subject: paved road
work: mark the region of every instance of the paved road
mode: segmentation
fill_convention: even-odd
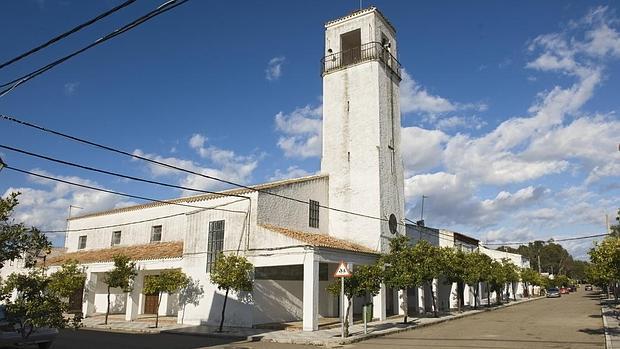
[[[558,299],[543,299],[465,318],[389,336],[377,338],[347,346],[347,348],[379,348],[383,349],[422,348],[524,348],[532,349],[543,348],[604,348],[604,339],[598,297],[590,293],[581,291]],[[259,349],[268,348],[282,349],[291,348],[305,348],[301,346],[268,343],[254,343],[234,342],[230,340],[169,334],[147,335],[126,334],[82,330],[78,331],[63,331],[54,346],[55,349],[85,348],[90,349],[117,348],[139,349],[146,348],[176,348],[180,349],[209,348],[225,348],[236,349],[255,348]]]
[[[589,292],[581,291],[553,299],[544,299],[510,307],[428,327],[358,343],[347,348],[471,348],[578,348],[604,348],[603,328],[598,297]]]

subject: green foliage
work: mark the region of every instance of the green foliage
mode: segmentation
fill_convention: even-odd
[[[617,212],[617,215],[615,219],[616,220],[616,224],[610,226],[611,233],[613,237],[620,238],[620,207]]]
[[[345,315],[345,321],[344,325],[345,329],[345,337],[348,336],[349,322],[349,315],[353,297],[374,296],[379,293],[379,292],[383,279],[382,275],[384,266],[378,262],[370,265],[358,265],[353,272],[351,277],[344,278],[344,293],[348,299],[347,309]],[[338,278],[327,287],[328,292],[338,296],[340,295],[341,285],[341,280]]]
[[[125,292],[130,292],[132,289],[132,283],[137,275],[137,271],[135,266],[135,262],[130,261],[129,257],[121,254],[113,256],[114,267],[110,272],[106,272],[103,280],[107,285],[107,306],[105,320],[105,324],[107,324],[110,310],[110,296],[111,288],[120,288]]]
[[[217,285],[218,289],[225,290],[224,300],[219,328],[220,333],[222,330],[225,316],[225,312],[228,295],[231,290],[235,292],[248,292],[253,290],[253,283],[252,276],[253,266],[244,256],[230,255],[224,255],[222,252],[217,258],[212,269],[210,278],[211,282]]]
[[[76,260],[70,260],[65,262],[59,270],[50,275],[49,290],[60,297],[67,298],[72,296],[75,292],[83,287],[85,282],[86,276]]]
[[[496,292],[497,297],[496,298],[498,304],[502,303],[501,302],[501,297],[503,289],[507,281],[506,269],[502,263],[494,260],[490,265],[490,272],[488,281],[490,290]]]
[[[572,283],[570,279],[565,275],[556,275],[552,281],[551,282],[554,286],[559,287],[566,287],[570,285]]]
[[[220,254],[216,260],[211,273],[211,282],[217,285],[220,290],[231,290],[237,292],[247,291],[248,292],[253,290],[253,281],[251,275],[254,266],[243,256],[229,255]]]
[[[36,264],[37,258],[50,252],[51,247],[51,243],[41,231],[33,227],[27,227],[22,223],[15,223],[11,217],[15,208],[18,204],[18,197],[20,194],[15,192],[10,194],[5,198],[0,198],[0,268],[2,268],[5,262],[10,260],[23,259],[27,268],[32,267]]]
[[[390,240],[390,252],[381,257],[381,264],[385,265],[384,280],[387,287],[402,290],[409,288],[415,287],[421,283],[420,275],[415,264],[416,262],[409,240],[406,236],[399,236]]]
[[[596,244],[589,252],[592,265],[588,270],[588,275],[589,281],[599,286],[605,286],[611,283],[614,283],[620,280],[620,237],[611,236],[606,238],[601,242]]]
[[[68,309],[68,303],[66,299],[60,295],[65,293],[66,289],[58,290],[54,290],[49,286],[52,282],[52,278],[45,275],[44,269],[35,269],[26,274],[22,274],[14,273],[9,276],[2,286],[2,299],[6,307],[7,318],[11,321],[16,323],[18,331],[25,339],[37,328],[43,327],[64,328],[71,324],[77,328],[82,318],[78,316],[73,318],[65,317],[65,313]],[[13,290],[17,290],[17,296],[13,300],[11,295]]]
[[[159,275],[150,275],[145,278],[143,290],[144,294],[157,294],[158,296],[157,309],[159,307],[163,293],[173,294],[179,292],[180,290],[188,285],[190,280],[186,274],[179,269],[163,270]],[[156,320],[155,327],[158,328],[158,321],[159,311],[156,314]]]

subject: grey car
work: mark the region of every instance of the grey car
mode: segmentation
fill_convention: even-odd
[[[549,298],[559,298],[561,297],[560,290],[557,288],[550,288],[547,290],[547,294],[546,297]]]
[[[16,346],[22,347],[28,345],[36,345],[41,349],[47,349],[51,347],[53,342],[58,335],[58,329],[43,327],[34,329],[30,335],[26,338],[23,338],[21,334],[15,329],[15,324],[11,322],[7,319],[4,305],[0,305],[0,347],[11,347]]]

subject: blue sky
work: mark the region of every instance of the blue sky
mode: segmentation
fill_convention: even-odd
[[[396,27],[400,60],[406,72],[402,85],[403,140],[408,218],[419,219],[419,196],[426,194],[425,217],[428,225],[458,230],[490,242],[585,235],[604,232],[604,212],[613,218],[618,207],[620,160],[619,154],[620,14],[617,2],[535,1],[506,2],[488,1],[379,1],[374,2]],[[359,1],[239,1],[211,2],[194,0],[94,49],[29,82],[0,99],[0,112],[90,139],[247,184],[318,172],[319,168],[322,82],[318,70],[323,47],[323,23],[358,8]],[[121,2],[46,1],[7,1],[0,3],[0,20],[11,34],[0,36],[1,62]],[[5,170],[0,175],[0,195],[16,189],[24,193],[17,218],[48,229],[62,228],[69,204],[85,207],[83,212],[130,204],[130,200],[38,180]],[[2,144],[148,178],[208,189],[224,189],[219,183],[167,171],[1,121]],[[0,79],[5,82],[87,43],[157,6],[159,2],[141,1],[46,50],[0,71]],[[1,157],[12,166],[40,171],[112,189],[158,198],[175,197],[184,193],[88,173],[3,151]],[[592,241],[580,241],[564,245],[575,255],[582,258]]]

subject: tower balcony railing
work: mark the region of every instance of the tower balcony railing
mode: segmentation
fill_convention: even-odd
[[[357,47],[356,47],[339,52],[330,54],[321,59],[321,75],[324,76],[325,74],[367,61],[372,61],[374,60],[382,62],[401,79],[401,66],[397,59],[379,42],[370,42]]]

